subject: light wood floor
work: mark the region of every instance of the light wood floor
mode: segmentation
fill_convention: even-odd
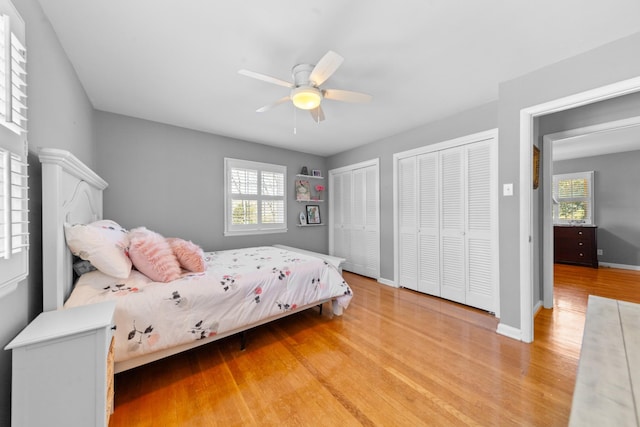
[[[326,306],[322,317],[313,309],[249,331],[247,351],[240,351],[238,337],[228,338],[198,349],[116,375],[115,410],[109,426],[240,426],[263,425],[298,426],[417,426],[421,425],[508,426],[565,426],[568,420],[581,342],[588,293],[640,303],[640,272],[556,265],[555,309],[541,311],[536,315],[534,344],[525,344],[496,334],[497,319],[484,312],[403,289],[395,289],[356,275],[344,273],[356,296],[343,317],[329,318],[330,307]]]

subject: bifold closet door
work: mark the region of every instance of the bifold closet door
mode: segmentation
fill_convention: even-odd
[[[398,253],[398,285],[404,287],[490,311],[496,311],[495,284],[497,271],[497,243],[492,229],[497,208],[495,194],[495,163],[492,146],[497,143],[495,137],[466,144],[399,158],[396,164],[397,193]]]
[[[365,276],[377,278],[379,274],[379,247],[378,188],[377,166],[369,166],[353,170],[352,175],[353,187],[352,238],[351,242],[352,252],[352,271]]]
[[[333,196],[333,205],[331,206],[333,223],[334,228],[333,233],[333,248],[332,255],[348,259],[351,253],[351,178],[349,173],[343,173],[332,176],[331,189]]]
[[[418,237],[418,291],[437,296],[441,296],[440,275],[439,224],[439,171],[438,152],[417,156],[419,190],[418,188],[418,207],[417,211],[418,225],[417,233]]]
[[[441,262],[441,297],[465,304],[466,285],[465,228],[464,201],[465,197],[464,178],[464,146],[448,149],[440,152],[441,182],[441,230],[440,234]]]
[[[470,144],[466,149],[467,166],[466,181],[466,238],[468,274],[466,297],[466,304],[490,311],[496,311],[493,286],[495,280],[494,273],[494,259],[496,250],[492,235],[492,215],[496,208],[492,206],[492,173],[495,173],[491,155],[491,140]]]
[[[379,213],[378,166],[378,164],[358,167],[337,173],[330,173],[330,185],[332,193],[331,217],[333,222],[331,254],[347,259],[342,266],[344,270],[375,278],[379,278],[379,255],[380,251],[379,232]]]
[[[398,230],[399,234],[398,243],[399,257],[398,274],[399,286],[415,290],[418,290],[418,264],[417,207],[417,164],[416,157],[407,157],[399,160],[397,172],[398,178]]]
[[[440,284],[439,221],[438,152],[401,159],[398,164],[398,174],[400,191],[398,195],[399,245],[399,285],[414,290],[436,296],[441,296]]]

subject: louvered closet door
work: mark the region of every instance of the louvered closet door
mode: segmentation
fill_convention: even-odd
[[[457,147],[440,152],[441,182],[440,190],[441,198],[441,231],[440,235],[441,261],[441,297],[465,304],[466,282],[464,204],[465,195],[464,188],[464,147]]]
[[[438,152],[417,156],[419,192],[418,196],[419,200],[417,212],[419,221],[418,228],[418,291],[437,296],[441,296],[440,282],[439,201],[439,181]]]
[[[398,207],[399,257],[398,274],[399,286],[415,290],[418,290],[418,264],[417,241],[417,220],[416,177],[417,173],[416,168],[416,156],[398,160]]]
[[[365,206],[366,202],[365,193],[365,175],[361,169],[352,171],[352,211],[351,244],[352,249],[348,264],[345,268],[350,271],[362,275],[365,268],[366,259],[365,232]]]
[[[370,166],[362,169],[361,173],[364,177],[364,183],[365,187],[363,191],[365,198],[363,220],[365,253],[364,256],[364,265],[361,274],[369,277],[378,278],[380,275],[380,258],[379,213],[379,185],[378,170],[377,166]]]
[[[491,160],[491,141],[483,141],[466,146],[467,162],[467,196],[466,223],[468,279],[466,297],[466,304],[490,311],[495,311],[493,295],[493,284],[495,279],[493,275],[493,254],[495,249],[492,245],[492,202],[491,185],[494,166]]]
[[[331,185],[332,199],[333,238],[333,250],[332,255],[344,258],[350,257],[350,214],[351,210],[350,181],[350,174],[343,173],[334,175]]]

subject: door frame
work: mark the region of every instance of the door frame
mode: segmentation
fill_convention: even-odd
[[[519,241],[520,257],[519,262],[520,278],[520,340],[527,342],[532,342],[534,338],[534,317],[533,276],[534,254],[532,249],[533,239],[541,236],[532,236],[533,223],[532,200],[533,195],[532,176],[532,147],[535,142],[535,121],[538,117],[578,107],[640,91],[640,76],[571,95],[520,110],[520,159],[519,190],[520,194],[519,207]],[[541,284],[543,289],[548,286],[545,282]],[[546,276],[542,275],[544,281]]]

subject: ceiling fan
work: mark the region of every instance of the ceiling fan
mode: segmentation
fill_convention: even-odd
[[[316,122],[324,121],[325,117],[321,105],[323,98],[337,101],[357,103],[368,102],[372,100],[372,96],[364,93],[335,89],[321,89],[320,87],[338,68],[345,59],[334,51],[329,51],[315,64],[296,64],[292,69],[293,83],[273,77],[244,69],[238,70],[239,74],[267,82],[290,88],[290,94],[256,110],[258,112],[264,112],[288,101],[292,101],[293,105],[300,109],[309,110],[311,115]]]

